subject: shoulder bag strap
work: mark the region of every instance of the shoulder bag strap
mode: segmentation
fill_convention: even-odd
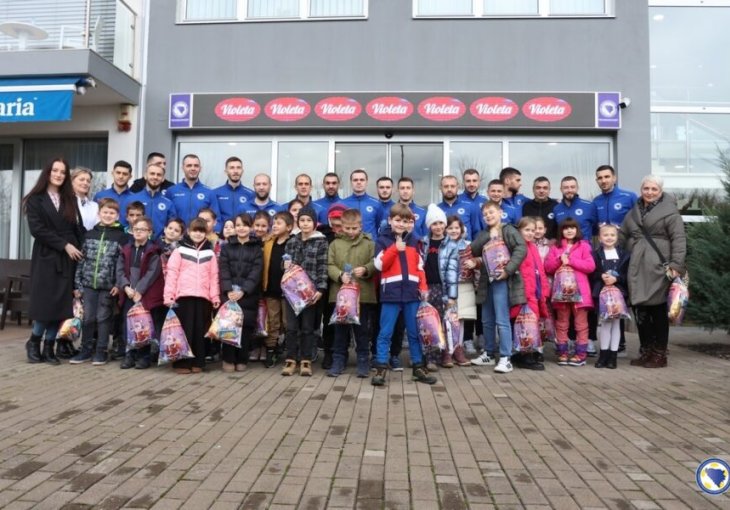
[[[667,260],[660,251],[653,239],[652,239],[643,223],[643,218],[641,221],[637,221],[638,226],[639,225],[646,240],[649,244],[656,252],[663,266],[667,266]],[[637,214],[641,215],[640,214],[637,207]]]

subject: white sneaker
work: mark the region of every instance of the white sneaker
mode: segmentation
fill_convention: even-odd
[[[508,373],[513,371],[513,367],[508,357],[504,356],[500,358],[500,359],[497,365],[494,370],[495,372],[500,373]]]
[[[468,340],[464,341],[464,347],[465,355],[468,357],[476,356],[477,352],[475,348],[474,343],[472,340]]]
[[[490,358],[486,351],[479,356],[471,360],[471,364],[479,366],[494,365],[495,361],[493,358]]]

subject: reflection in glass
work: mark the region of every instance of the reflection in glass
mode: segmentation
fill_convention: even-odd
[[[507,2],[503,0],[484,0],[484,15],[538,15],[538,0],[511,0]]]
[[[562,177],[570,175],[577,178],[580,189],[579,193],[582,198],[590,200],[600,192],[595,182],[595,169],[602,164],[610,164],[610,143],[604,142],[510,142],[510,166],[517,168],[522,172],[522,185],[521,192],[529,198],[533,198],[532,189],[532,183],[537,176],[545,176],[550,179],[552,192],[550,197],[560,199],[559,185]]]
[[[550,15],[586,15],[605,14],[605,0],[550,0]]]
[[[288,18],[299,17],[299,0],[248,0],[248,17],[253,18]]]
[[[187,0],[185,4],[186,5],[185,20],[205,20],[236,19],[236,6],[237,0]]]
[[[650,27],[650,39],[651,99],[653,105],[687,105],[726,106],[730,104],[730,54],[727,50],[730,45],[730,7],[651,7],[649,11]]]
[[[435,16],[442,15],[446,16],[453,15],[472,15],[472,0],[418,0],[417,15],[422,16]]]
[[[300,174],[308,174],[312,179],[312,197],[316,199],[322,196],[322,178],[327,171],[328,153],[328,142],[279,142],[278,147],[278,157],[277,180],[274,199],[279,203],[283,203],[294,198],[296,193],[294,185],[296,176]]]
[[[391,143],[391,176],[395,184],[401,176],[407,176],[413,179],[415,190],[415,200],[417,204],[424,206],[441,200],[439,188],[440,180],[443,173],[443,147],[442,143],[434,144],[419,144],[411,143],[403,144]]]
[[[364,169],[368,175],[368,184],[367,193],[377,198],[376,182],[379,177],[386,175],[387,159],[386,155],[387,145],[383,143],[357,144],[337,143],[335,147],[335,171],[340,177],[341,187],[340,196],[345,197],[351,194],[349,178],[352,171],[356,169]]]
[[[180,158],[187,154],[195,154],[199,156],[202,168],[200,179],[204,184],[212,188],[218,187],[226,183],[225,162],[229,157],[236,156],[242,160],[244,172],[241,181],[246,186],[252,189],[255,175],[261,173],[271,174],[271,142],[180,142],[179,147]],[[172,172],[168,165],[168,178],[178,183],[184,176],[179,166],[176,172]]]
[[[478,170],[481,177],[481,182],[480,193],[485,194],[488,183],[490,180],[498,178],[500,170],[503,168],[502,161],[502,142],[451,142],[450,147],[450,173],[459,177],[461,183],[464,170],[472,168]]]
[[[721,171],[717,163],[718,149],[725,151],[730,150],[730,114],[680,114],[658,113],[651,115],[652,132],[652,172],[659,174],[711,174],[720,175]]]
[[[332,17],[355,16],[364,16],[364,0],[310,0],[310,16],[315,17]]]
[[[12,214],[12,187],[13,165],[13,145],[3,143],[0,147],[0,258],[8,258],[10,246],[10,234]],[[4,286],[5,282],[0,282],[0,285]]]

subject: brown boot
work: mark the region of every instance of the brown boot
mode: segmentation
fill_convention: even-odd
[[[291,359],[286,359],[284,368],[283,369],[281,373],[284,376],[291,376],[295,373],[297,364],[295,360]]]
[[[651,350],[647,348],[640,353],[639,358],[631,360],[630,363],[631,366],[638,366],[643,367],[650,358],[651,356]]]
[[[667,366],[667,361],[666,350],[659,350],[657,349],[652,351],[650,356],[643,366],[646,368],[663,368]]]
[[[302,360],[300,364],[300,376],[311,376],[312,374],[311,361],[307,360]]]
[[[458,345],[454,350],[453,357],[454,362],[459,366],[470,366],[471,364],[470,360],[466,358],[462,345]]]
[[[454,364],[452,358],[447,349],[446,349],[442,351],[441,360],[441,366],[445,368],[453,368]]]

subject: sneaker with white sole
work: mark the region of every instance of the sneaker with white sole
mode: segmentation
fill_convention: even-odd
[[[474,357],[478,354],[475,348],[473,340],[467,340],[465,341],[464,342],[464,354],[468,357]]]
[[[497,365],[494,370],[495,372],[500,373],[508,373],[513,371],[513,367],[508,356],[504,356],[500,358],[500,359]]]
[[[597,356],[597,352],[595,346],[595,341],[593,340],[589,340],[587,344],[587,348],[586,352],[588,357],[595,357]]]
[[[471,365],[482,366],[493,365],[495,364],[495,360],[489,356],[486,351],[479,356],[471,360]]]

